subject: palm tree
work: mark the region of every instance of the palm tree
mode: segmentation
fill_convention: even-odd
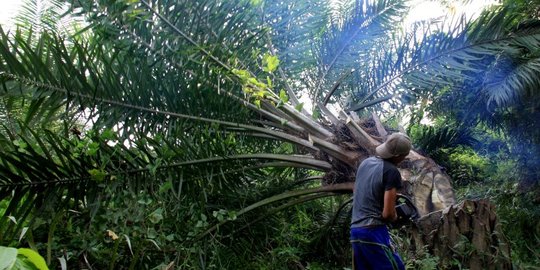
[[[521,176],[520,184],[526,190],[538,184],[539,174],[533,169],[539,161],[533,157],[539,154],[536,130],[539,123],[536,112],[539,106],[536,100],[540,83],[537,75],[538,57],[538,29],[537,14],[524,12],[524,9],[535,9],[534,5],[525,1],[518,1],[508,4],[507,10],[495,15],[508,17],[503,21],[488,17],[482,18],[473,25],[469,35],[462,39],[481,39],[498,40],[507,44],[505,48],[499,47],[491,48],[490,43],[486,43],[484,53],[476,54],[477,59],[470,58],[465,64],[470,67],[475,67],[468,71],[461,84],[457,85],[451,80],[445,81],[449,77],[439,76],[444,80],[438,80],[438,85],[443,91],[433,92],[431,108],[432,114],[457,123],[458,130],[467,133],[474,129],[483,129],[488,128],[496,131],[508,137],[508,144],[512,152],[512,156],[519,160]],[[491,29],[488,36],[484,36],[483,32],[473,28],[482,28]],[[423,85],[414,85],[420,91],[433,86]],[[506,34],[511,31],[511,38]],[[431,140],[432,146],[436,142]],[[422,92],[417,96],[423,96]]]
[[[143,1],[73,1],[71,8],[72,13],[84,14],[89,20],[92,38],[66,41],[61,37],[45,34],[34,45],[19,35],[3,35],[0,47],[3,92],[15,95],[24,90],[29,109],[45,129],[52,118],[61,120],[65,127],[62,135],[25,128],[24,122],[15,133],[6,128],[2,141],[1,195],[11,200],[3,216],[17,218],[17,225],[6,218],[0,224],[6,242],[21,231],[24,217],[41,212],[56,214],[62,205],[80,209],[91,209],[106,197],[113,202],[115,193],[125,185],[137,195],[143,189],[158,197],[176,231],[182,233],[178,240],[205,249],[200,239],[213,239],[237,231],[227,224],[240,224],[240,229],[289,206],[327,197],[340,197],[351,191],[356,165],[374,151],[388,133],[376,114],[368,113],[385,103],[403,107],[402,93],[436,87],[461,85],[473,72],[483,72],[485,59],[512,49],[513,44],[539,45],[536,32],[514,34],[496,26],[508,19],[503,10],[484,15],[477,24],[461,24],[451,33],[438,32],[418,40],[414,34],[399,35],[398,24],[408,7],[401,0],[355,1],[345,14],[332,13],[326,1],[316,0],[297,3],[266,1]],[[401,169],[420,212],[426,216],[418,228],[440,228],[433,218],[441,218],[440,210],[455,204],[450,178],[431,160],[413,151]],[[93,129],[82,136],[73,130],[83,113]],[[309,95],[315,109],[311,114],[301,100]],[[426,242],[420,229],[415,241],[420,247]],[[170,209],[179,199],[186,207]],[[164,218],[161,212],[153,212],[158,223]],[[487,233],[497,230],[494,223],[486,228]],[[337,116],[328,106],[331,102],[338,111]],[[442,217],[445,222],[456,222],[447,215]],[[493,245],[500,245],[496,240],[483,239]],[[343,212],[347,205],[346,199],[338,210]],[[263,214],[254,213],[254,209],[265,209]],[[163,195],[155,190],[170,191]],[[213,214],[218,220],[207,220]],[[487,207],[479,202],[478,209]]]

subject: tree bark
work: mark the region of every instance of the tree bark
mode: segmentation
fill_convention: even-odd
[[[420,218],[410,231],[411,241],[409,249],[413,256],[422,257],[428,254],[439,258],[438,264],[441,269],[458,269],[460,265],[472,270],[489,269],[512,269],[510,254],[510,248],[503,234],[495,212],[494,205],[487,200],[481,200],[473,201],[467,200],[440,211],[433,212]]]
[[[401,192],[411,197],[419,211],[420,215],[425,215],[438,210],[441,210],[456,203],[455,197],[450,178],[434,161],[415,152],[412,150],[406,160],[400,164],[400,172],[405,182],[405,187]]]

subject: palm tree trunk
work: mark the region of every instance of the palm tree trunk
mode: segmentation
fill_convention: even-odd
[[[467,200],[440,211],[433,212],[420,218],[410,231],[411,243],[410,251],[417,256],[423,256],[426,252],[439,258],[439,266],[443,269],[450,269],[457,268],[456,261],[462,266],[472,270],[491,269],[512,269],[510,254],[510,248],[502,232],[493,204],[486,200],[473,201]]]

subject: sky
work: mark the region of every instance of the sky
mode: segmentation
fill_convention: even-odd
[[[10,25],[10,21],[17,13],[23,0],[0,0],[0,24],[4,27],[8,26]]]

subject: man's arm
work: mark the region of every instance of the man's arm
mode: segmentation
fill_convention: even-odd
[[[385,220],[392,222],[396,220],[397,218],[397,214],[395,208],[395,204],[397,197],[397,193],[396,188],[391,188],[393,189],[387,190],[385,191],[384,196],[384,204],[383,208],[382,217]]]

